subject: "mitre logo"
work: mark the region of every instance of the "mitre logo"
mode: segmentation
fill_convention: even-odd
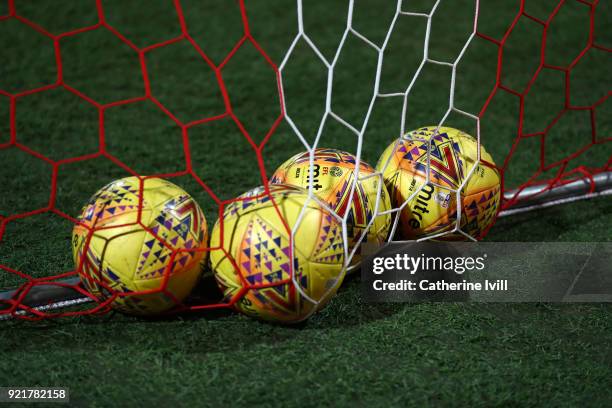
[[[320,165],[318,164],[314,164],[312,170],[313,170],[311,175],[310,171],[307,176],[307,182],[313,184],[313,188],[318,191],[319,189],[323,187],[323,185],[319,184],[320,169]]]
[[[409,225],[414,229],[418,229],[420,226],[424,215],[429,213],[428,205],[432,197],[434,190],[434,186],[431,184],[424,185],[419,193],[415,199],[415,203],[412,209],[412,217],[409,221]]]

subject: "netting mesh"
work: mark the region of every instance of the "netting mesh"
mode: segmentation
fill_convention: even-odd
[[[590,50],[612,51],[611,49],[597,43],[595,33],[595,12],[598,2],[577,1],[587,7],[588,13],[588,39],[575,56],[570,54],[566,64],[550,63],[547,58],[547,46],[550,42],[549,33],[554,19],[566,2],[561,1],[556,4],[550,14],[539,18],[531,15],[525,7],[525,2],[521,3],[519,10],[502,38],[496,39],[483,33],[477,32],[480,37],[498,46],[498,69],[495,85],[477,116],[484,117],[493,98],[499,92],[505,92],[519,99],[518,129],[515,141],[500,167],[503,175],[521,141],[528,138],[536,138],[539,143],[539,166],[529,179],[520,183],[513,194],[507,195],[502,208],[508,208],[515,204],[522,190],[535,183],[544,183],[549,187],[570,182],[578,178],[592,179],[593,174],[610,169],[612,156],[600,167],[584,165],[571,167],[570,162],[595,145],[609,143],[612,139],[604,134],[599,133],[596,124],[596,110],[609,98],[609,91],[593,95],[592,104],[574,104],[570,97],[572,72]],[[510,35],[522,19],[528,19],[541,27],[541,44],[539,48],[539,62],[523,87],[511,86],[505,83],[503,74],[504,48]],[[540,131],[530,131],[525,129],[526,101],[539,78],[543,77],[545,69],[563,73],[562,106],[549,117],[543,118],[545,125]],[[587,111],[589,117],[586,132],[590,137],[577,141],[580,145],[568,147],[562,158],[550,161],[547,157],[547,144],[555,143],[549,135],[557,122],[571,111]],[[591,183],[591,192],[595,184]]]
[[[354,21],[358,3],[350,0],[342,8],[344,24],[332,26],[339,41],[323,50],[309,29],[306,4],[299,0],[293,5],[278,6],[280,10],[292,9],[291,34],[284,33],[286,48],[272,59],[251,31],[250,5],[241,0],[225,18],[212,23],[220,25],[234,21],[241,25],[240,36],[219,38],[229,44],[227,52],[214,51],[214,56],[207,50],[208,44],[195,34],[183,1],[175,0],[165,18],[178,20],[179,31],[173,37],[151,38],[119,29],[110,21],[104,2],[97,0],[91,7],[92,23],[67,30],[46,27],[20,12],[20,3],[10,0],[0,22],[8,30],[29,30],[49,45],[50,52],[35,58],[45,58],[48,70],[39,72],[33,85],[17,75],[12,83],[0,82],[0,94],[3,124],[0,128],[0,149],[33,171],[13,177],[17,181],[42,174],[36,188],[49,191],[46,201],[32,209],[33,202],[7,198],[12,192],[4,192],[0,220],[0,246],[19,239],[6,233],[12,223],[49,213],[76,225],[76,214],[64,210],[58,197],[63,171],[71,165],[103,158],[124,174],[142,177],[142,183],[152,176],[180,180],[186,177],[195,183],[211,203],[203,206],[210,224],[237,195],[222,191],[225,181],[208,177],[197,169],[193,157],[194,145],[203,141],[194,137],[201,127],[223,123],[222,134],[242,140],[257,169],[259,183],[266,187],[275,150],[275,137],[283,144],[291,137],[313,156],[316,147],[334,147],[334,134],[340,134],[358,161],[376,144],[379,154],[387,143],[415,127],[415,118],[422,118],[419,84],[442,89],[446,100],[426,115],[430,125],[464,127],[492,151],[497,164],[485,163],[501,170],[503,191],[502,210],[517,204],[521,190],[535,184],[546,186],[540,192],[579,178],[589,178],[612,167],[611,138],[605,134],[602,119],[610,91],[599,77],[574,85],[573,73],[577,70],[589,70],[589,66],[612,51],[599,34],[603,24],[595,18],[602,5],[597,1],[557,1],[539,16],[531,12],[529,1],[513,2],[505,15],[498,17],[504,30],[487,33],[487,18],[483,18],[480,1],[469,1],[452,21],[469,29],[454,34],[456,46],[448,59],[439,58],[432,49],[434,20],[445,3],[439,0],[425,6],[412,7],[409,1],[394,3],[376,35],[364,34]],[[128,122],[139,120],[129,113],[129,107],[147,103],[151,111],[164,114],[159,126],[172,128],[176,138],[157,148],[169,153],[179,145],[177,156],[183,155],[183,161],[170,160],[170,166],[155,161],[155,167],[169,171],[141,171],[138,164],[122,158],[122,147],[107,138],[109,110],[127,109]],[[27,110],[29,96],[57,92],[77,100],[81,110],[70,119],[95,123],[96,133],[52,142],[65,148],[47,154],[44,143],[31,144],[24,140],[18,118],[22,109]],[[77,275],[77,270],[47,270],[43,277],[13,262],[0,262],[2,286],[18,287],[11,296],[0,300],[5,306],[0,315],[17,315],[28,318],[85,314],[109,310],[110,299],[67,311],[48,311],[23,304],[33,287],[70,287],[79,293],[84,303],[93,297],[76,283],[62,281]],[[104,36],[99,42],[91,41],[89,52],[96,52],[107,44],[122,43],[122,57],[133,60],[132,71],[112,71],[112,61],[99,61],[95,69],[111,72],[113,83],[75,86],[72,79],[75,71],[87,72],[89,68],[65,59],[66,48],[76,47],[71,41],[89,33]],[[290,99],[287,95],[292,60],[299,64],[305,54],[323,67],[317,92],[323,105],[307,122],[299,119],[304,110],[297,95]],[[549,60],[554,24],[559,14],[576,5],[585,18],[580,22],[583,40],[568,60]],[[492,46],[491,84],[471,84],[462,88],[462,63],[476,42]],[[402,62],[402,58],[387,63],[393,51],[392,40],[402,29],[403,19],[410,19],[409,30],[412,48],[402,51],[418,57],[409,72],[396,72],[398,90],[382,84]],[[184,61],[157,53],[179,45],[202,65],[206,73],[187,84],[178,76]],[[340,71],[349,48],[372,54],[372,64],[348,62],[353,68],[368,70],[365,83]],[[553,89],[562,104],[547,112],[529,116],[529,106],[551,104],[532,97],[542,81],[544,88]],[[248,82],[256,82],[254,66],[275,80],[266,82],[268,103],[248,97]],[[386,110],[385,101],[400,101],[399,118],[377,126],[376,109]],[[583,127],[566,140],[556,140],[555,130],[563,119],[581,123]],[[158,86],[160,81],[174,81],[181,90],[181,102],[167,98]],[[448,70],[449,82],[433,85],[426,75],[432,67]],[[273,118],[261,126],[252,125],[250,117],[265,107]],[[193,302],[182,308],[196,309],[231,306],[237,299],[225,304]],[[520,55],[526,46],[521,41],[535,38],[536,45],[531,51],[531,65]],[[495,116],[493,127],[481,126],[497,103],[504,114]],[[513,178],[508,175],[513,165],[523,166],[527,162],[530,169]],[[247,87],[247,97],[237,97],[231,92],[237,82]],[[465,94],[478,93],[477,101],[466,108],[461,103]],[[216,103],[203,107],[197,106],[203,91]],[[219,139],[198,147],[214,152],[215,144],[225,142]],[[137,77],[141,86],[132,87],[125,81],[128,76]],[[270,14],[259,23],[274,28]],[[358,101],[358,87],[366,87],[365,97]],[[345,243],[348,212],[342,219]],[[341,92],[347,81],[356,91]],[[545,79],[558,74],[560,81],[547,83]],[[398,220],[397,216],[389,240],[394,238]],[[195,90],[196,83],[207,84],[202,90]],[[358,164],[352,189],[360,175]],[[232,154],[241,155],[246,150],[230,150]],[[143,128],[158,126],[153,122],[146,122]],[[229,173],[229,177],[241,177],[241,173]],[[577,120],[572,113],[587,115]],[[346,266],[353,254],[346,254]],[[240,185],[242,191],[254,186]],[[400,208],[393,208],[390,213],[397,214]]]

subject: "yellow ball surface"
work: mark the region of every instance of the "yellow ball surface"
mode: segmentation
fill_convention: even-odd
[[[460,229],[475,239],[480,239],[494,221],[500,201],[500,175],[490,155],[481,144],[480,148],[481,158],[492,165],[487,165],[477,160],[478,144],[475,138],[457,129],[442,126],[434,137],[435,125],[415,130],[389,145],[380,158],[376,168],[382,173],[390,193],[393,205],[396,209],[413,196],[400,213],[400,231],[403,239],[415,239],[444,233],[455,229],[457,217],[457,196],[455,192],[467,178],[471,168],[477,166],[460,193],[461,201]],[[468,238],[456,231],[441,236],[440,239],[457,240]],[[430,170],[430,183],[426,185],[427,169],[427,147],[431,137]]]
[[[169,181],[157,178],[146,179],[142,191],[139,178],[129,177],[114,181],[98,191],[83,208],[78,224],[73,228],[73,257],[83,285],[101,301],[109,301],[113,308],[126,313],[140,315],[153,315],[169,310],[184,300],[197,283],[207,256],[202,249],[207,247],[207,225],[202,210],[189,194]],[[142,208],[139,212],[139,197],[142,196]]]
[[[270,185],[270,195],[265,195],[262,187],[248,192],[226,207],[222,221],[217,221],[211,233],[211,263],[216,279],[228,302],[233,301],[236,309],[250,316],[274,322],[291,323],[302,321],[321,308],[333,296],[343,280],[343,269],[344,253],[341,223],[315,201],[309,198],[306,190],[286,185]],[[289,232],[293,230],[293,252]],[[304,209],[301,222],[297,224],[298,218]]]
[[[349,153],[336,149],[320,148],[315,150],[314,155],[312,184],[314,193],[342,218],[348,211],[347,228],[348,249],[349,253],[356,247],[355,255],[351,261],[351,265],[356,265],[361,261],[360,243],[368,242],[378,244],[384,243],[387,238],[391,223],[391,214],[375,215],[392,208],[388,192],[379,176],[372,176],[376,170],[367,163],[360,161],[359,174],[352,196],[352,201],[349,206],[353,182],[355,178],[356,157]],[[272,184],[288,184],[308,189],[310,182],[310,157],[308,152],[303,152],[292,157],[279,167],[270,179]]]

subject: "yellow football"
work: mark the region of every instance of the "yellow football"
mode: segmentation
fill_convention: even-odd
[[[359,263],[361,259],[360,243],[367,242],[381,244],[387,239],[391,223],[391,214],[379,214],[392,208],[388,192],[380,176],[375,175],[375,169],[365,161],[360,161],[358,178],[353,191],[353,183],[355,179],[356,157],[349,153],[337,149],[319,148],[314,151],[313,174],[309,175],[310,165],[310,157],[309,152],[303,152],[292,157],[279,167],[271,178],[271,183],[278,184],[290,184],[308,189],[311,182],[314,193],[342,218],[348,211],[347,222],[347,230],[348,250],[349,254],[355,249],[355,253],[351,260],[353,266]]]
[[[181,303],[196,285],[207,256],[207,225],[202,210],[189,194],[169,181],[157,178],[145,179],[142,187],[140,178],[130,177],[114,181],[98,191],[86,204],[73,231],[73,256],[81,280],[86,289],[101,302],[108,302],[113,308],[129,314],[148,315],[164,312]]]
[[[389,145],[379,159],[376,169],[382,172],[386,184],[389,190],[394,208],[398,208],[409,200],[400,213],[400,231],[403,238],[414,239],[429,237],[451,240],[469,239],[457,230],[457,190],[463,185],[459,193],[460,199],[460,219],[459,226],[462,231],[475,239],[481,239],[492,224],[497,213],[500,201],[500,175],[490,155],[481,144],[480,148],[481,162],[478,161],[478,144],[475,138],[457,129],[442,126],[435,134],[436,126],[429,126],[412,131]],[[430,183],[426,183],[428,170],[427,153],[430,144],[429,167]]]
[[[291,323],[302,321],[321,308],[333,296],[343,280],[344,252],[341,223],[327,211],[303,189],[286,185],[270,185],[270,194],[265,194],[262,186],[241,196],[226,207],[222,218],[215,225],[211,234],[211,264],[218,284],[224,294],[226,302],[230,302],[238,310],[250,316],[276,322]]]

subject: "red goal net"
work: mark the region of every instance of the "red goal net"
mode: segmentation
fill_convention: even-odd
[[[306,2],[275,3],[263,8],[243,0],[224,6],[198,7],[187,1],[173,0],[158,19],[171,22],[173,29],[158,34],[142,6],[124,17],[118,4],[97,0],[88,5],[82,20],[61,22],[45,20],[35,7],[9,0],[0,16],[0,54],[12,63],[0,71],[0,155],[4,164],[0,197],[0,287],[7,288],[0,297],[0,317],[15,316],[28,319],[90,314],[109,310],[110,299],[100,303],[75,280],[79,273],[45,248],[49,241],[65,241],[66,225],[79,224],[74,206],[63,206],[72,190],[91,189],[72,196],[88,195],[118,175],[186,180],[199,192],[210,225],[239,193],[256,185],[226,181],[250,177],[266,187],[273,167],[285,160],[284,145],[311,152],[318,147],[342,147],[360,158],[382,149],[390,141],[419,126],[448,124],[470,132],[491,151],[502,176],[502,211],[509,211],[559,188],[578,183],[580,197],[597,192],[612,170],[612,137],[610,133],[610,56],[612,41],[603,30],[612,13],[608,4],[595,0],[560,0],[541,5],[523,0],[496,5],[467,0],[458,13],[445,1],[393,3],[374,24],[359,1],[346,1],[339,14],[322,4],[311,10]],[[140,121],[137,145],[163,152],[158,155],[128,149],[110,135],[109,128],[129,127]],[[192,310],[231,306],[237,299],[221,304],[201,297],[179,307]],[[84,166],[79,178],[91,174],[98,188],[71,178],[76,165]],[[106,163],[96,179],[88,164],[102,160]],[[146,137],[152,129],[168,130],[157,142]],[[65,137],[47,138],[42,130],[52,127]],[[129,69],[114,68],[114,60],[130,60]],[[36,251],[29,246],[33,228],[39,240]],[[202,24],[190,15],[206,15],[213,14]],[[218,25],[210,37],[204,24]],[[19,41],[29,37],[40,50]],[[234,171],[244,160],[250,167]],[[44,234],[62,229],[60,237]],[[200,133],[215,129],[216,137]],[[226,35],[225,25],[237,28]],[[362,2],[378,9],[376,2]]]

